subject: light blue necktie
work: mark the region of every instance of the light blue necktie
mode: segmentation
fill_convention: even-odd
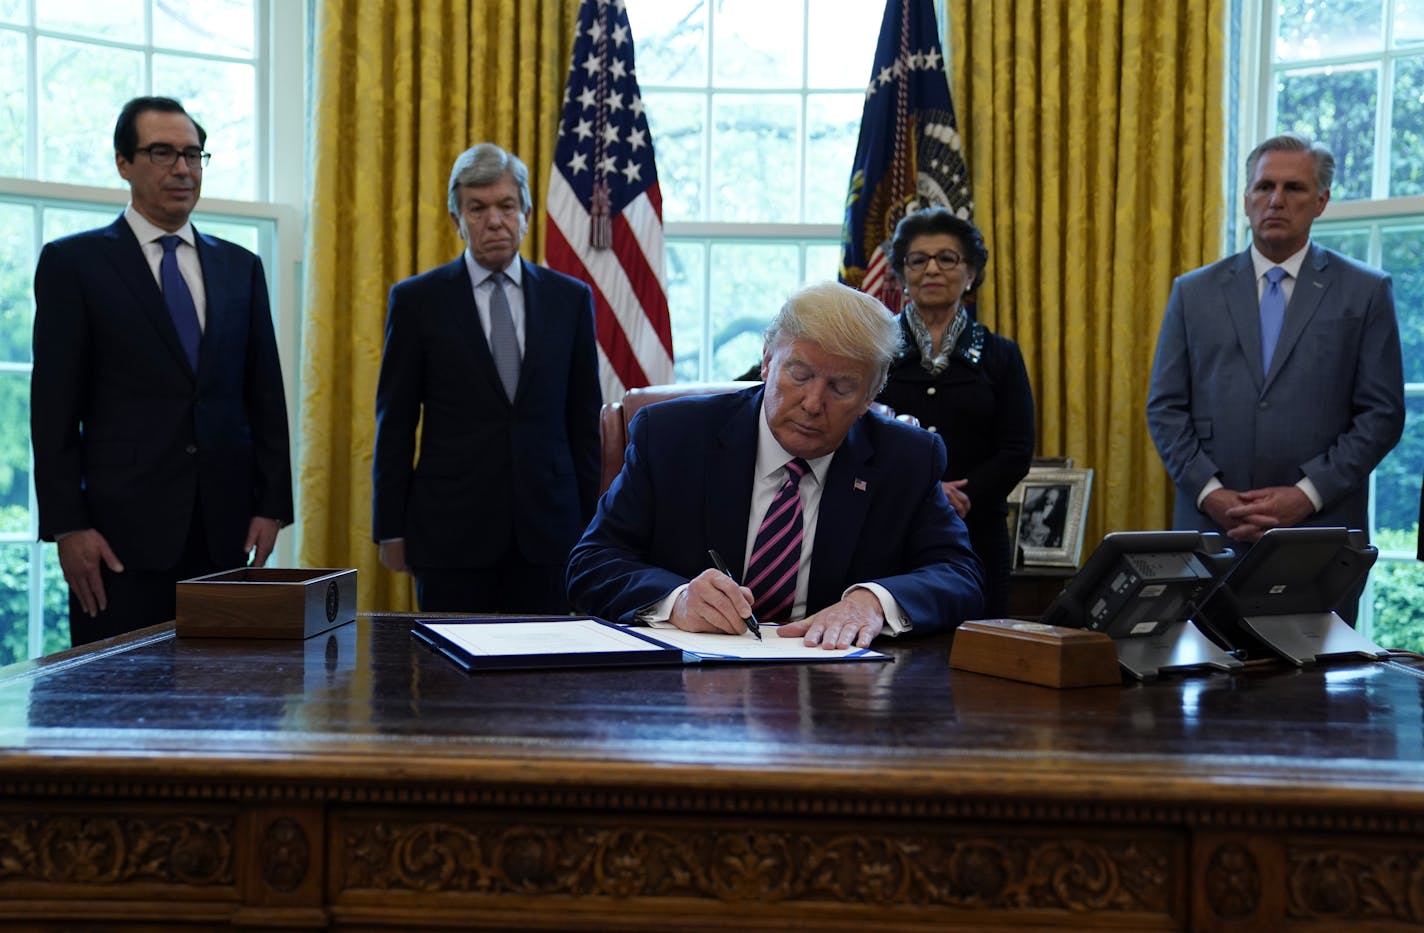
[[[197,369],[201,330],[193,297],[179,269],[175,251],[182,241],[177,235],[166,235],[159,240],[164,252],[160,265],[160,280],[165,304],[173,321],[183,349],[195,373]]]
[[[1273,356],[1283,325],[1286,301],[1281,284],[1287,273],[1283,267],[1276,266],[1266,271],[1267,284],[1260,301],[1261,344],[1263,373],[1269,372]]]
[[[490,320],[490,332],[489,337],[491,352],[499,375],[509,401],[514,401],[518,382],[521,357],[511,312],[504,286],[505,273],[500,272],[490,276],[492,287],[489,304]]]

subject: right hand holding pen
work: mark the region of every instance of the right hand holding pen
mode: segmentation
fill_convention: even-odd
[[[677,628],[691,632],[717,632],[739,635],[747,631],[745,619],[751,615],[753,593],[747,588],[739,585],[726,574],[714,569],[707,569],[691,580],[687,588],[675,601],[669,621]]]
[[[59,560],[64,578],[86,614],[92,618],[108,607],[100,569],[101,560],[113,573],[122,573],[124,568],[101,533],[92,528],[67,534],[57,542]]]

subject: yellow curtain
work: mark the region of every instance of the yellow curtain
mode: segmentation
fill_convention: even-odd
[[[544,183],[551,164],[579,0],[323,0],[317,10],[312,170],[301,381],[300,505],[298,559],[303,567],[357,567],[360,608],[404,610],[414,607],[411,579],[384,571],[371,538],[371,460],[374,437],[374,397],[383,339],[387,292],[395,281],[455,258],[462,248],[446,209],[448,170],[458,152],[480,141],[492,141],[519,155],[529,167],[536,212],[524,252],[532,258],[542,254]]]
[[[1124,0],[1065,4],[1055,0],[948,0],[952,87],[975,194],[975,215],[993,255],[982,305],[986,324],[1020,342],[1036,393],[1039,455],[1067,455],[1095,472],[1084,554],[1107,530],[1170,528],[1172,488],[1148,435],[1144,411],[1156,336],[1173,276],[1219,257],[1223,218],[1225,0]]]

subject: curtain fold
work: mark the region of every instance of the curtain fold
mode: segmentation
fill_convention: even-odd
[[[446,209],[449,167],[459,152],[480,141],[492,141],[517,154],[528,165],[535,210],[523,253],[532,259],[542,255],[544,191],[555,143],[578,6],[578,0],[328,0],[317,5],[311,137],[312,155],[301,376],[302,437],[299,447],[299,564],[308,567],[357,567],[360,609],[413,609],[412,580],[383,570],[371,539],[371,462],[375,431],[374,404],[389,288],[400,279],[455,258],[462,247]]]
[[[1021,343],[1036,396],[1039,456],[1068,455],[1095,472],[1083,553],[1087,554],[1105,531],[1169,528],[1173,490],[1146,430],[1145,403],[1156,338],[1173,277],[1219,257],[1227,205],[1223,205],[1225,0],[1122,0],[1116,3],[1063,4],[1052,0],[948,0],[953,91],[976,198],[976,217],[993,256],[981,304],[986,324]]]

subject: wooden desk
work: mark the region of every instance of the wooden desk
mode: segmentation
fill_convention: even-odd
[[[1310,671],[1275,669],[1063,692],[949,670],[947,636],[894,648],[895,664],[780,665],[467,675],[411,640],[402,621],[365,618],[306,644],[176,640],[167,626],[0,672],[0,922],[30,930],[207,930],[230,925],[289,929],[750,930],[941,930],[1009,923],[1024,928],[1337,930],[1354,923],[1377,929],[1424,923],[1424,675],[1394,661]]]

